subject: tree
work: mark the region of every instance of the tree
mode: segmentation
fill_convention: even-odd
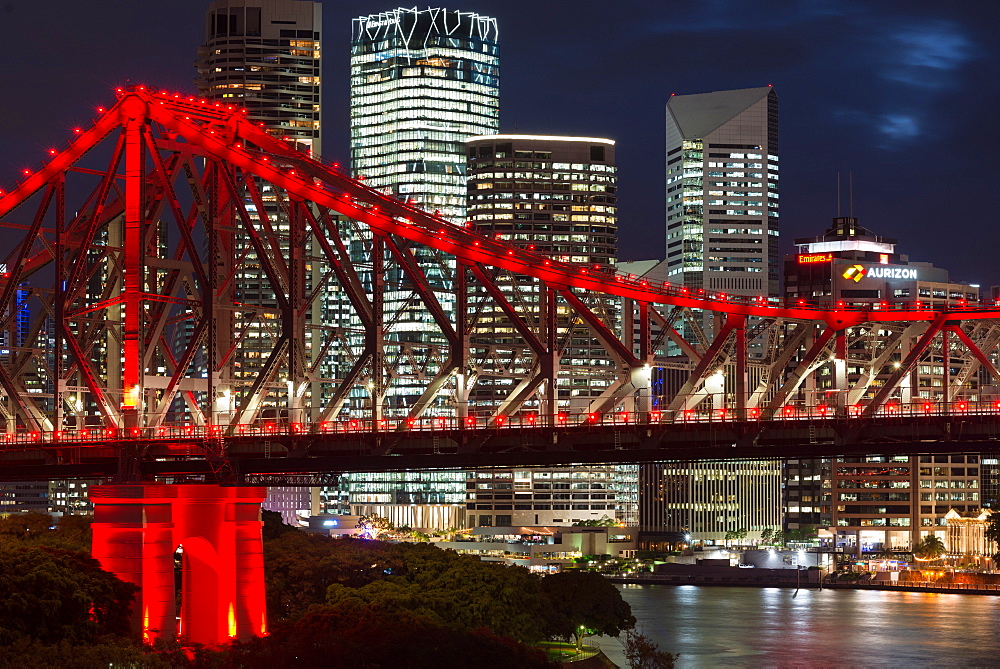
[[[392,523],[386,518],[373,514],[360,516],[357,526],[361,531],[362,538],[376,540],[390,533],[394,530]]]
[[[18,546],[0,549],[0,628],[0,645],[8,645],[20,639],[33,639],[46,644],[61,642],[83,643],[105,634],[125,636],[130,632],[128,617],[131,603],[138,586],[120,580],[112,574],[101,569],[96,560],[84,553],[44,547]]]
[[[986,540],[994,543],[994,545],[1000,544],[1000,513],[990,513],[988,522],[984,532]],[[992,556],[993,562],[1000,566],[1000,550]]]
[[[396,572],[402,568],[399,545],[388,543],[346,538],[338,539],[292,530],[264,543],[265,579],[269,617],[277,621],[299,618],[310,606],[324,603],[327,590],[334,583],[354,588],[359,588]]]
[[[915,557],[919,560],[924,561],[932,561],[940,558],[946,552],[946,548],[942,540],[937,535],[926,535],[914,548],[913,552]]]
[[[49,531],[54,524],[53,517],[46,513],[29,512],[25,513],[13,513],[0,519],[0,540],[8,542],[13,541],[21,541],[41,535]]]
[[[774,528],[765,528],[761,533],[761,543],[766,545],[771,543],[774,533]]]
[[[327,591],[327,604],[337,606],[349,599],[387,611],[416,612],[437,624],[468,631],[483,627],[491,629],[495,634],[529,642],[538,641],[545,636],[544,622],[554,617],[549,601],[542,595],[539,578],[523,568],[483,562],[476,557],[461,555],[426,544],[392,544],[401,563],[399,570],[360,588],[332,586]]]
[[[540,588],[551,604],[556,614],[549,622],[549,632],[551,636],[567,639],[574,637],[578,648],[581,648],[583,637],[601,634],[617,637],[622,631],[633,628],[636,622],[629,605],[622,598],[617,588],[600,574],[592,572],[566,571],[543,577]]]
[[[644,634],[635,630],[629,630],[624,633],[624,646],[625,656],[631,669],[673,669],[676,660],[678,655],[659,650],[659,646]]]
[[[621,523],[615,519],[611,518],[606,515],[602,515],[602,517],[598,519],[593,519],[574,522],[572,526],[595,527],[612,527],[619,526]]]

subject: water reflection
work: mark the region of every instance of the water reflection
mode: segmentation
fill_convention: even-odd
[[[1000,599],[994,596],[867,591],[799,590],[772,588],[724,588],[689,586],[621,586],[624,599],[629,602],[642,630],[665,650],[682,654],[678,667],[956,667],[999,666],[997,634],[1000,630]],[[601,642],[608,655],[621,667],[628,666],[614,639]]]

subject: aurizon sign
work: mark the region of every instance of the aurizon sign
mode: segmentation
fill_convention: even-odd
[[[883,265],[866,266],[859,264],[854,264],[846,269],[842,274],[843,278],[854,281],[856,283],[867,277],[872,278],[915,280],[918,278],[918,271],[914,268],[897,267],[881,266]]]

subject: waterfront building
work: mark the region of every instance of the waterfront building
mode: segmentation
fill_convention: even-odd
[[[196,83],[201,97],[246,107],[250,118],[264,124],[269,133],[291,140],[297,149],[312,156],[321,156],[321,85],[322,3],[305,0],[214,0],[205,15],[204,42],[198,53]],[[235,280],[234,289],[245,308],[241,316],[254,318],[237,355],[249,359],[245,367],[255,375],[258,361],[267,357],[273,344],[267,322],[277,314],[277,303],[261,270],[253,268],[254,251],[247,249],[247,269]],[[309,488],[272,487],[263,508],[280,512],[286,523],[295,525],[299,514],[307,514],[317,509],[317,491]],[[261,193],[264,212],[258,212],[255,204],[248,200],[247,208],[251,217],[257,217],[266,212],[283,250],[289,247],[289,229],[280,194],[265,184]],[[312,326],[306,328],[304,348],[309,351],[314,333],[323,326],[324,312],[337,311],[338,293],[319,295],[308,317]],[[235,393],[220,387],[215,423],[227,424],[233,414]],[[303,420],[301,402],[289,392],[286,407],[274,407],[263,410],[292,421]],[[322,370],[328,375],[335,375],[337,370]],[[244,366],[237,360],[236,369]]]
[[[958,513],[976,513],[983,503],[980,497],[980,459],[978,455],[928,455],[918,456],[837,458],[832,460],[792,459],[785,462],[785,497],[786,529],[827,526],[836,534],[838,544],[856,550],[909,549],[929,532],[945,539],[946,514],[953,504]],[[930,307],[962,306],[976,303],[980,297],[976,286],[951,282],[946,270],[925,262],[915,262],[896,250],[897,240],[878,235],[860,225],[857,218],[837,216],[823,236],[796,239],[797,252],[784,257],[785,300],[792,303],[805,302],[828,307],[865,305],[885,309],[902,304]],[[977,374],[961,375],[974,362],[956,349],[949,352],[947,368],[939,350],[930,354],[902,384],[896,399],[902,410],[948,401],[981,399]],[[902,357],[901,351],[874,370],[867,340],[889,336],[893,332],[853,329],[847,333],[847,360],[843,361],[849,389],[845,405],[863,404],[875,394]],[[836,404],[834,360],[809,378],[790,404],[811,407]]]
[[[779,185],[778,106],[775,90],[771,86],[687,95],[672,95],[667,104],[666,124],[667,258],[670,280],[677,285],[737,295],[778,295]]]
[[[781,465],[776,461],[738,460],[729,462],[679,462],[643,464],[639,466],[639,528],[645,543],[675,543],[681,536],[687,542],[723,543],[727,532],[747,530],[747,542],[759,539],[763,530],[781,528]]]
[[[604,555],[614,559],[635,557],[638,546],[635,528],[619,527],[506,526],[485,526],[472,529],[468,533],[472,540],[454,541],[444,541],[434,544],[441,548],[476,556],[485,561],[521,566],[538,573],[552,573],[573,565],[584,556]]]
[[[987,509],[977,512],[960,512],[952,508],[945,516],[947,527],[945,544],[949,558],[960,563],[971,561],[987,564],[998,549],[996,542],[987,540],[985,534],[986,529],[990,524],[990,518],[993,512]]]

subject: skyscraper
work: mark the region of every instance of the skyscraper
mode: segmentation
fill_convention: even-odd
[[[205,16],[205,40],[196,63],[198,92],[208,99],[229,101],[248,109],[251,117],[266,124],[269,131],[277,135],[294,138],[299,148],[320,155],[321,31],[322,4],[306,0],[214,0]]]
[[[313,156],[321,153],[321,3],[304,0],[215,0],[209,7],[205,19],[205,41],[198,54],[196,84],[203,97],[237,104],[248,109],[250,117],[264,124],[270,133],[293,140],[297,149]],[[248,325],[253,334],[240,348],[238,355],[257,360],[269,354],[273,346],[266,322],[275,316],[276,301],[261,270],[249,262],[235,282],[234,289],[246,307],[242,315],[253,319]],[[318,507],[318,492],[305,488],[271,488],[264,508],[280,512],[287,523],[294,524],[296,511]],[[281,195],[265,185],[260,193],[264,211],[259,211],[253,202],[248,202],[247,209],[253,219],[266,213],[278,235],[278,243],[285,254],[289,244],[289,227]],[[225,425],[233,415],[235,394],[224,393],[217,403],[218,410],[212,420]],[[309,313],[313,328],[307,328],[302,345],[308,352],[314,328],[321,327],[322,295]],[[286,409],[270,409],[277,415],[281,413],[300,421],[303,410],[289,391]],[[248,259],[256,257],[252,250],[246,249]]]
[[[667,257],[670,281],[690,287],[742,295],[778,295],[779,283],[778,129],[777,96],[772,86],[688,95],[674,95],[668,100],[666,119]]]
[[[351,171],[370,185],[458,223],[465,220],[466,178],[465,142],[470,136],[496,133],[499,124],[497,20],[473,13],[439,8],[401,8],[354,18],[351,51]],[[354,512],[383,514],[395,523],[425,529],[465,527],[464,472],[407,472],[390,474],[364,473],[344,475],[338,503],[342,508],[344,496]],[[448,340],[419,300],[415,301],[412,283],[397,267],[390,265],[384,278],[385,284],[386,359],[396,361],[397,372],[384,390],[386,415],[408,415],[426,390],[426,382],[408,372],[410,361],[425,360],[437,365]],[[454,318],[454,259],[419,246],[412,251],[444,312]],[[353,258],[362,267],[371,260],[365,244],[367,232],[359,229],[347,234]],[[437,395],[426,409],[429,414],[454,415],[456,403],[452,397]]]
[[[615,263],[617,232],[617,190],[614,140],[599,138],[502,134],[471,138],[468,143],[468,218],[478,229],[516,245],[525,246],[562,261],[610,267]],[[557,323],[557,338],[563,342],[559,364],[562,372],[555,405],[561,410],[589,411],[591,400],[601,395],[617,376],[615,365],[584,325],[562,310]],[[498,309],[478,315],[475,338],[483,345],[505,348],[521,343],[513,326]],[[501,402],[530,369],[504,378],[481,373],[471,403],[488,412]],[[536,284],[527,277],[497,276],[502,290],[530,323],[535,324],[539,298]],[[615,331],[619,305],[614,300],[595,300],[589,306]]]
[[[468,143],[469,186],[468,219],[478,228],[510,243],[527,247],[562,261],[609,267],[616,261],[617,190],[614,140],[600,138],[501,134],[471,138]],[[566,524],[609,517],[635,524],[636,467],[608,465],[576,466],[549,469],[531,469],[469,472],[467,507],[471,525],[489,526]],[[600,396],[617,375],[614,363],[585,327],[559,306],[556,319],[557,340],[564,343],[559,356],[560,386],[540,389],[542,394],[556,393],[550,406],[560,411],[588,411],[593,400]],[[494,349],[486,358],[522,359],[511,353],[514,347],[525,347],[513,326],[500,309],[485,310],[478,315],[473,346]],[[480,373],[475,394],[470,397],[471,410],[493,413],[531,369],[507,368],[499,374]],[[501,289],[527,324],[538,327],[539,287],[528,278],[512,274],[496,276]],[[617,303],[606,299],[592,300],[589,305],[612,330],[617,329]],[[525,405],[530,413],[550,411],[536,398]]]
[[[463,221],[465,212],[466,182],[464,141],[474,135],[494,134],[498,128],[499,105],[497,20],[471,12],[433,8],[400,8],[354,19],[351,52],[351,156],[353,173],[364,176],[369,186],[383,188],[400,199],[412,199],[429,211],[437,210],[448,220]]]

